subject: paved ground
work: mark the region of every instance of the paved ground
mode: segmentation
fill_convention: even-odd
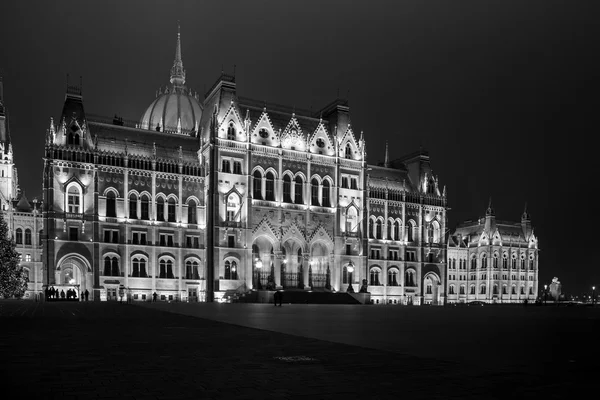
[[[596,369],[588,364],[592,356],[564,363],[563,355],[574,354],[579,357],[581,348],[587,346],[591,355],[599,353],[593,336],[598,332],[599,310],[566,309],[556,310],[530,308],[518,311],[510,327],[504,326],[509,319],[507,311],[490,308],[460,310],[422,307],[328,306],[285,305],[279,309],[271,305],[219,304],[163,304],[139,306],[114,303],[34,303],[0,301],[0,373],[3,394],[14,393],[10,398],[44,398],[195,399],[314,398],[419,399],[532,397],[537,398],[576,398],[586,390],[591,390]],[[506,362],[497,367],[493,361],[521,358],[523,349],[547,348],[548,343],[538,340],[545,333],[555,340],[554,350],[566,347],[567,353],[559,351],[539,362],[528,356],[516,366]],[[505,340],[516,346],[512,354],[499,355],[492,350]],[[545,329],[567,323],[571,330],[558,329],[559,334]],[[460,348],[436,356],[436,350],[447,346]],[[443,345],[435,345],[430,332],[435,330]],[[238,325],[198,317],[202,315],[227,320]],[[276,332],[289,330],[294,326],[302,326],[292,335]],[[465,346],[461,335],[470,335],[472,344]],[[479,354],[461,359],[455,355],[464,352]],[[262,324],[262,330],[238,324]],[[356,327],[354,333],[343,335],[346,327]],[[537,325],[543,332],[529,332]],[[198,315],[192,317],[170,311]],[[521,333],[517,327],[528,327]]]

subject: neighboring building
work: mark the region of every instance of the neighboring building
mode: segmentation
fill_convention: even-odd
[[[362,279],[367,279],[374,304],[444,304],[446,194],[431,171],[429,156],[423,151],[390,162],[387,155],[384,165],[367,166],[366,143],[362,133],[358,139],[351,124],[347,101],[338,99],[316,113],[252,100],[237,96],[235,78],[223,73],[202,99],[186,87],[179,36],[169,86],[161,90],[138,122],[130,123],[119,118],[105,119],[85,114],[81,87],[68,86],[63,111],[57,125],[52,119],[46,137],[43,186],[44,285],[88,290],[94,300],[118,300],[119,287],[129,291],[134,300],[150,300],[153,293],[165,300],[211,301],[232,292],[260,288],[306,290],[360,291]]]
[[[497,221],[491,203],[484,217],[475,222],[469,221],[460,224],[448,239],[447,299],[448,303],[479,301],[491,303],[521,303],[525,300],[536,301],[538,291],[538,241],[534,234],[529,215],[525,209],[520,222]]]
[[[12,237],[16,243],[16,250],[21,254],[21,263],[29,280],[28,287],[24,297],[32,299],[42,291],[43,274],[42,267],[42,248],[40,237],[43,224],[41,210],[41,206],[35,198],[31,203],[25,195],[19,191],[17,170],[14,163],[12,146],[10,138],[10,129],[7,110],[4,105],[2,77],[0,78],[0,206],[8,226],[8,231],[12,233]]]

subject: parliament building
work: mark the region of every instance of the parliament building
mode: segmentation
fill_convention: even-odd
[[[344,292],[358,292],[366,280],[373,304],[446,304],[446,295],[454,301],[461,300],[461,281],[447,279],[446,260],[448,251],[458,254],[454,258],[483,257],[469,242],[463,255],[456,233],[447,244],[447,193],[432,170],[428,153],[422,150],[391,160],[386,149],[385,161],[379,165],[368,165],[366,139],[351,123],[348,102],[338,98],[317,112],[270,104],[237,95],[235,77],[222,73],[203,98],[187,87],[181,52],[181,41],[179,33],[168,86],[159,89],[139,121],[128,122],[118,118],[104,118],[85,113],[81,85],[68,85],[61,116],[50,120],[45,139],[42,200],[30,202],[18,189],[18,181],[0,86],[0,144],[3,156],[0,182],[2,207],[30,280],[27,298],[37,297],[47,287],[75,288],[78,293],[88,291],[93,301],[116,300],[123,289],[135,301],[149,301],[155,292],[160,300],[216,301],[232,294],[265,289]],[[478,291],[483,281],[491,291],[492,280],[478,276],[474,283]],[[517,257],[537,257],[536,252],[518,250]],[[488,257],[504,257],[504,251],[491,252]],[[497,239],[491,236],[488,241],[495,246]],[[447,293],[448,282],[454,290]]]

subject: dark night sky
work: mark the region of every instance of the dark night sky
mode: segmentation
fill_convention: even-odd
[[[597,83],[598,29],[592,2],[503,0],[499,1],[312,1],[186,1],[85,1],[38,2],[5,0],[0,5],[0,73],[4,78],[5,103],[10,113],[12,137],[21,186],[30,199],[41,194],[44,137],[50,116],[60,117],[68,72],[76,83],[82,74],[85,112],[138,120],[160,86],[167,85],[174,54],[178,19],[181,23],[183,61],[187,74],[187,85],[202,94],[217,78],[222,69],[231,74],[235,63],[238,95],[316,110],[339,95],[349,98],[353,128],[365,131],[369,163],[381,162],[388,139],[392,158],[417,150],[421,144],[430,154],[434,172],[448,189],[451,228],[461,221],[483,216],[491,195],[498,220],[519,220],[526,201],[540,245],[541,284],[558,275],[566,292],[579,294],[600,283],[600,269],[589,248],[578,245],[593,241],[587,209],[593,186],[583,181],[591,172],[592,149],[583,140],[586,131],[598,126],[590,121],[593,106],[586,98]]]

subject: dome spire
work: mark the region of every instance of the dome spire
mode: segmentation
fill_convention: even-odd
[[[184,86],[185,82],[185,72],[182,61],[181,52],[180,26],[178,20],[178,27],[177,42],[176,46],[175,59],[171,71],[170,81],[176,89]]]

